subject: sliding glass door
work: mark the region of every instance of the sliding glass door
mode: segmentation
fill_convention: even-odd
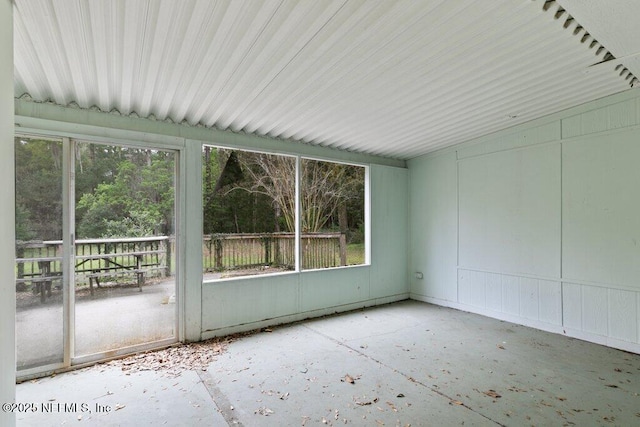
[[[17,367],[19,376],[105,358],[171,342],[177,341],[176,267],[175,210],[178,152],[138,146],[108,145],[59,138],[17,137],[15,141],[16,153],[16,296]]]
[[[106,352],[126,352],[130,347],[148,343],[174,339],[176,335],[175,234],[175,174],[176,156],[173,152],[150,149],[77,142],[75,146],[75,237],[75,273],[74,316],[75,356],[98,358]]]
[[[24,370],[39,366],[62,364],[65,356],[64,321],[64,289],[62,240],[63,226],[63,149],[62,140],[50,140],[42,138],[15,137],[16,211],[16,261],[15,265],[16,281],[16,333],[17,369]]]

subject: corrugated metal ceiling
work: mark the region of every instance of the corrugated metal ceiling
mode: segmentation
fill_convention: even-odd
[[[163,0],[15,0],[15,93],[37,101],[99,109],[103,111],[309,142],[349,150],[406,159],[492,132],[629,88],[634,79],[628,72],[621,77],[615,63],[591,68],[609,53],[554,1],[510,0],[477,1],[469,0],[316,0],[312,1],[256,0]]]

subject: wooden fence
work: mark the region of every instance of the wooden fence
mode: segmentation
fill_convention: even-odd
[[[175,251],[175,238],[170,236],[112,239],[84,239],[75,241],[75,284],[90,284],[93,278],[142,273],[152,277],[167,276],[173,273],[173,255]],[[295,233],[263,233],[259,234],[224,234],[208,235],[203,237],[204,271],[218,271],[255,268],[262,266],[293,270],[295,266]],[[50,289],[52,283],[60,284],[62,276],[62,241],[29,241],[16,243],[16,283],[18,289],[25,290],[31,284],[34,291],[45,285]],[[305,233],[301,237],[302,267],[306,269],[325,268],[346,265],[346,239],[343,233]]]
[[[291,270],[295,269],[295,233],[256,233],[254,234],[224,234],[206,235],[203,242],[204,266],[204,271],[219,271],[267,266]],[[302,265],[304,269],[325,268],[346,265],[346,239],[343,233],[305,233],[301,235],[302,253]]]
[[[172,246],[171,239],[166,236],[114,239],[84,239],[75,241],[75,263],[76,283],[86,284],[91,275],[96,276],[98,273],[105,277],[111,275],[115,276],[131,272],[136,269],[152,276],[170,275],[171,271]],[[43,282],[50,284],[61,280],[63,259],[62,252],[62,241],[30,241],[16,243],[16,281],[18,288],[22,284],[39,284]]]

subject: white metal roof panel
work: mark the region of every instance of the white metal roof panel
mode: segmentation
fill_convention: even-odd
[[[609,52],[555,1],[507,0],[393,0],[263,0],[184,0],[15,0],[15,96],[27,95],[34,100],[183,123],[289,139],[396,158],[406,159],[492,132],[629,88],[636,77],[620,76],[613,63],[589,67],[605,58]]]

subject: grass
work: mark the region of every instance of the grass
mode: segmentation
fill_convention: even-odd
[[[347,265],[359,265],[365,263],[365,246],[364,242],[359,244],[351,244],[347,245]]]

